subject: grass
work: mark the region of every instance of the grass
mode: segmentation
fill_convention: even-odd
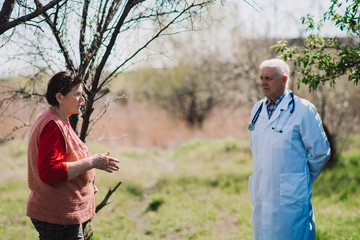
[[[315,182],[314,187],[314,192],[315,212],[317,219],[317,239],[321,240],[332,239],[347,239],[356,240],[360,239],[360,183],[360,174],[359,176],[360,165],[359,161],[360,155],[359,147],[354,150],[349,150],[341,155],[339,162],[334,169],[325,171],[321,176],[320,180]]]
[[[247,142],[229,138],[217,140],[192,140],[171,151],[132,149],[109,149],[109,146],[88,143],[93,152],[105,152],[110,151],[111,155],[121,159],[121,171],[111,174],[98,171],[96,183],[99,188],[96,198],[98,203],[102,200],[109,187],[113,187],[121,180],[122,184],[112,197],[112,203],[104,208],[94,217],[92,225],[95,240],[118,239],[130,240],[135,239],[153,240],[158,239],[207,239],[212,240],[251,239],[251,213],[246,180],[252,171],[251,155]],[[333,169],[324,171],[313,186],[313,192],[318,240],[345,239],[359,239],[360,233],[360,187],[359,163],[360,151],[355,148],[348,150],[340,156],[339,164]],[[0,166],[2,170],[0,178],[1,201],[0,210],[0,239],[36,239],[36,232],[25,213],[27,197],[29,193],[26,183],[26,141],[17,140],[0,146]],[[357,137],[353,141],[360,141]]]

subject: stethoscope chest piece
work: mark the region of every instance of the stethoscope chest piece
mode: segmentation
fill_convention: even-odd
[[[248,126],[248,130],[250,131],[254,131],[255,127],[255,124],[259,117],[262,109],[263,103],[263,101],[260,106],[256,112],[251,122]]]

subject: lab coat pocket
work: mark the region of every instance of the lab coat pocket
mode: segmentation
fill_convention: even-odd
[[[281,128],[281,131],[282,132],[273,130],[272,133],[272,143],[274,148],[277,149],[287,149],[291,148],[292,140],[292,133],[293,127],[289,126],[285,126]]]
[[[285,174],[280,174],[280,205],[283,206],[291,206],[289,205],[298,206],[303,206],[307,204],[308,192],[306,173],[287,173]]]

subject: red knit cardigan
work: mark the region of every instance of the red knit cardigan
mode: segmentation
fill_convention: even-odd
[[[40,134],[43,129],[49,121],[54,121],[59,128],[65,140],[66,155],[65,162],[70,162],[79,160],[91,156],[91,152],[78,137],[69,124],[58,116],[54,110],[48,108],[39,115],[32,127],[29,138],[28,149],[28,185],[31,191],[27,205],[27,216],[38,220],[56,224],[69,225],[82,223],[92,218],[95,214],[94,184],[95,176],[95,170],[93,169],[86,172],[71,180],[54,185],[45,183],[40,179],[38,171],[38,150]]]

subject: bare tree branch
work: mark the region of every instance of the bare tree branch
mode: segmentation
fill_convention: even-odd
[[[14,6],[15,0],[5,0],[2,9],[0,13],[0,35],[4,33],[8,30],[17,26],[23,23],[33,19],[37,17],[53,7],[62,1],[68,1],[66,0],[54,0],[47,4],[47,5],[39,7],[33,12],[9,22],[10,16]]]
[[[108,192],[104,198],[101,203],[96,206],[96,213],[101,210],[104,206],[108,205],[111,202],[108,202],[108,201],[111,196],[117,189],[121,184],[123,182],[118,182],[118,183],[112,190],[111,187],[108,191]]]
[[[93,40],[86,52],[84,51],[81,55],[81,62],[80,67],[78,72],[82,76],[84,75],[86,70],[91,66],[93,66],[100,47],[104,40],[104,35],[108,29],[108,25],[113,19],[121,4],[121,0],[115,0],[111,2],[111,5],[106,14],[107,4],[110,0],[105,0],[105,5],[100,4],[99,11],[102,9],[101,13],[97,17],[96,27]],[[86,25],[82,25],[82,31],[86,31]],[[79,39],[84,41],[84,38]],[[87,78],[84,78],[86,83]],[[80,40],[80,45],[82,42]],[[84,8],[86,7],[84,4]]]
[[[118,35],[125,19],[134,5],[134,1],[128,1],[125,6],[120,18],[116,25],[115,29],[112,35],[109,43],[99,65],[96,67],[95,74],[92,80],[91,87],[88,97],[88,100],[85,105],[85,112],[83,115],[83,123],[81,129],[80,135],[80,139],[84,140],[86,138],[90,120],[91,113],[94,111],[93,107],[95,95],[98,91],[99,80],[104,67],[111,53],[111,51],[115,44]]]
[[[67,69],[74,70],[75,70],[75,67],[72,60],[71,59],[68,51],[61,37],[61,34],[59,30],[56,25],[57,19],[56,14],[53,21],[51,19],[47,12],[43,12],[42,15],[44,16],[45,20],[45,21],[49,26],[57,42],[62,54],[63,54],[67,68]],[[34,0],[37,6],[41,8],[42,6],[39,0]],[[59,8],[59,6],[56,7]]]
[[[5,23],[9,21],[11,14],[13,10],[15,4],[15,0],[5,0],[5,3],[4,1],[3,6],[0,12],[0,23]]]
[[[82,63],[84,60],[86,56],[85,55],[85,38],[87,19],[90,2],[90,0],[85,0],[81,19],[80,30],[79,47],[80,59],[80,63]],[[83,64],[79,64],[81,65]]]
[[[104,80],[99,87],[100,88],[107,84],[110,80],[112,78],[117,76],[117,74],[116,73],[128,62],[132,59],[140,52],[144,49],[152,42],[156,39],[167,29],[178,20],[181,16],[192,8],[195,7],[200,7],[204,5],[200,3],[201,4],[193,4],[189,6],[183,10],[175,17],[165,26],[159,30],[157,34],[155,35],[149,40],[141,47],[136,51],[128,58],[121,64],[114,69]]]
[[[98,82],[100,78],[100,76],[107,61],[115,44],[117,38],[121,28],[127,16],[132,8],[132,7],[145,0],[141,0],[137,1],[128,1],[120,18],[115,28],[105,52],[99,65],[96,70],[96,72],[94,78],[95,81],[93,85],[93,89],[92,90],[96,92],[98,87]]]

